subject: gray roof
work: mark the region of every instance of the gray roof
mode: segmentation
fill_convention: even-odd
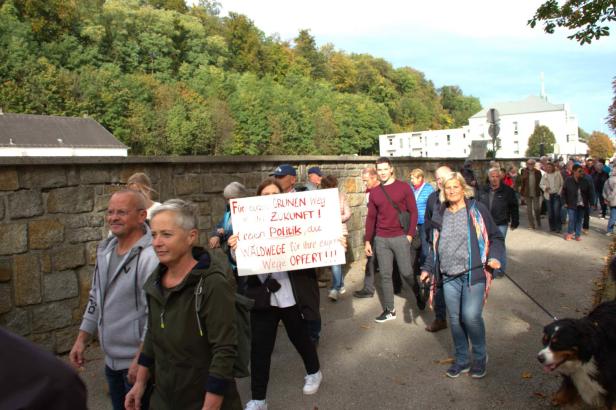
[[[564,104],[551,104],[541,97],[535,96],[529,96],[521,101],[498,102],[487,107],[472,116],[471,118],[478,118],[483,117],[484,119],[489,108],[496,108],[501,116],[506,115],[543,112],[556,111],[560,111],[565,109]]]
[[[89,118],[66,117],[39,115],[5,113],[0,115],[0,147],[43,147],[58,148],[62,147],[81,148],[112,148],[124,149],[128,147],[119,141],[99,123]]]

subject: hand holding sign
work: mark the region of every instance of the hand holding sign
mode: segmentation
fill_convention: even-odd
[[[340,242],[342,231],[338,190],[334,189],[321,190],[235,199],[230,202],[232,222],[234,233],[237,237],[236,258],[239,276],[280,271],[288,271],[313,267],[337,265],[345,263],[344,247]]]

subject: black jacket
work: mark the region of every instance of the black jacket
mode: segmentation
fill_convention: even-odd
[[[440,192],[438,189],[430,194],[427,200],[426,210],[425,211],[423,228],[424,228],[428,242],[432,243],[432,228],[433,230],[432,220],[434,213],[439,209],[440,205],[440,197],[439,199]]]
[[[320,298],[319,290],[315,268],[290,271],[288,273],[294,296],[303,318],[307,320],[320,320],[320,310],[319,312]],[[247,288],[253,288],[258,287],[263,285],[258,276],[259,275],[249,275],[247,281]]]
[[[565,178],[562,191],[562,197],[568,208],[575,209],[577,206],[577,193],[579,187],[585,208],[588,207],[591,200],[593,198],[594,188],[586,177],[582,177],[578,183],[573,176]]]
[[[519,226],[519,215],[518,202],[514,190],[510,187],[501,182],[499,188],[495,191],[492,206],[490,209],[489,197],[491,189],[490,185],[486,185],[479,190],[479,201],[485,205],[490,211],[492,217],[496,225],[510,225],[513,230]]]

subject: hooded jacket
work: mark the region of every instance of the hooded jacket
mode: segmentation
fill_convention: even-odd
[[[612,207],[616,207],[616,168],[610,172],[610,176],[604,185],[602,194],[604,199],[607,203],[608,206]]]
[[[148,320],[148,329],[139,363],[147,367],[154,365],[155,387],[151,400],[151,408],[162,409],[201,409],[206,392],[223,395],[223,409],[242,409],[233,376],[233,368],[237,353],[237,336],[235,320],[235,307],[234,278],[226,256],[220,249],[208,250],[193,247],[193,257],[199,262],[180,284],[163,292],[161,280],[167,269],[165,265],[160,264],[145,285],[149,309]],[[201,292],[198,304],[195,292],[197,288]]]
[[[144,224],[145,233],[122,258],[115,272],[109,272],[109,261],[118,244],[117,237],[111,236],[102,241],[97,248],[97,256],[88,303],[79,329],[93,335],[98,332],[98,338],[102,349],[105,354],[105,364],[113,370],[122,370],[128,368],[138,351],[146,331],[147,306],[143,287],[148,277],[158,265],[158,259],[152,247],[152,237],[148,225]]]

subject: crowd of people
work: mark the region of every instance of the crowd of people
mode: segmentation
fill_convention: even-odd
[[[234,235],[229,205],[203,248],[199,246],[198,211],[194,204],[177,198],[155,203],[151,194],[156,194],[147,175],[138,172],[110,197],[105,218],[111,234],[98,245],[91,290],[78,334],[68,357],[75,368],[84,366],[86,345],[96,335],[104,355],[104,369],[113,410],[157,408],[266,410],[271,361],[280,321],[303,363],[305,374],[303,394],[317,394],[323,378],[318,351],[321,330],[319,272],[314,268],[239,276],[236,265],[238,235]],[[514,166],[504,169],[493,160],[484,184],[476,178],[470,160],[457,172],[444,165],[434,171],[434,185],[422,169],[413,169],[406,175],[397,174],[389,158],[382,157],[361,172],[367,210],[364,241],[366,259],[363,286],[352,294],[357,298],[372,298],[379,287],[382,313],[374,319],[379,323],[397,319],[394,296],[404,285],[414,294],[420,312],[429,304],[434,309],[434,320],[424,329],[431,333],[451,328],[454,361],[445,373],[453,379],[466,372],[478,380],[487,374],[488,355],[482,311],[493,279],[507,272],[505,236],[519,226],[519,204],[528,206],[528,229],[541,229],[541,212],[547,212],[550,232],[559,233],[568,219],[565,240],[580,240],[594,208],[605,219],[610,209],[607,235],[613,234],[616,217],[616,174],[601,160],[530,160],[520,172]],[[338,189],[338,179],[333,175],[324,175],[319,167],[308,168],[308,184],[299,185],[297,171],[291,164],[281,164],[258,186],[255,196],[272,195],[319,189]],[[255,301],[250,313],[250,373],[251,397],[243,407],[235,381],[239,334],[234,305],[239,294]],[[345,294],[343,265],[331,266],[331,285],[327,294],[332,303]],[[346,249],[351,210],[345,193],[339,190],[341,242]],[[222,191],[226,201],[253,195],[241,182],[232,182]]]

